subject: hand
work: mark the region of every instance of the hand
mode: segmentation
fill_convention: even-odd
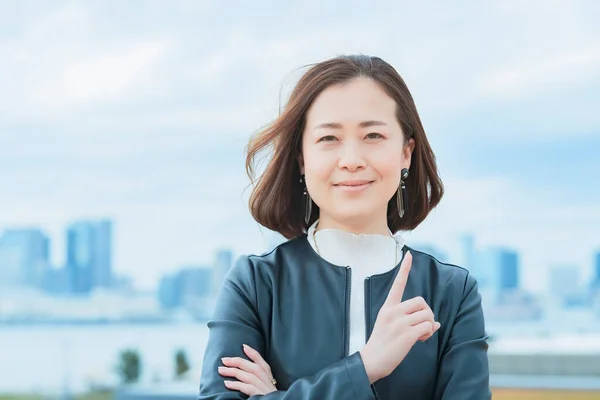
[[[258,395],[264,395],[276,391],[275,382],[270,367],[256,350],[244,344],[243,346],[244,352],[252,361],[247,360],[239,357],[231,358],[226,357],[221,360],[226,367],[218,367],[219,374],[226,377],[232,377],[238,380],[227,380],[224,382],[226,387],[230,389],[242,392],[249,396]]]
[[[416,342],[418,340],[424,341],[428,339],[440,328],[440,323],[435,321],[433,312],[422,297],[416,297],[403,302],[402,300],[412,263],[412,255],[407,252],[386,299],[378,314],[372,334],[365,346],[360,352],[370,383],[372,383],[389,375],[402,361]]]

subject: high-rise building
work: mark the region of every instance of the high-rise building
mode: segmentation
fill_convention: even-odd
[[[158,299],[162,307],[166,309],[172,309],[183,306],[198,311],[197,306],[199,302],[205,301],[211,298],[212,293],[211,280],[213,272],[211,268],[205,267],[186,267],[173,274],[164,276],[160,280],[158,291]],[[204,314],[208,314],[208,310],[203,310]]]
[[[112,223],[106,219],[99,221],[81,221],[71,224],[67,230],[67,266],[70,288],[73,293],[87,293],[95,287],[110,287],[112,282]]]
[[[600,290],[600,250],[598,250],[595,255],[594,265],[593,270],[594,270],[594,274],[592,280],[593,289],[594,288]]]
[[[94,247],[95,251],[96,267],[94,270],[93,282],[96,287],[111,287],[113,282],[112,259],[112,248],[113,226],[111,221],[107,220],[102,220],[97,222],[95,230],[95,242]]]
[[[474,273],[477,266],[475,262],[475,250],[474,237],[470,234],[466,234],[461,237],[460,242],[460,246],[462,251],[462,255],[461,266]]]
[[[46,270],[50,268],[50,241],[47,235],[41,230],[37,228],[24,228],[22,229],[9,229],[4,232],[0,238],[0,287],[17,286],[33,286],[40,287],[43,283]]]
[[[482,292],[482,295],[494,305],[504,293],[514,291],[519,288],[519,258],[517,252],[512,250],[500,247],[490,247],[478,252],[476,259],[476,266],[474,275]]]
[[[212,288],[213,292],[218,292],[220,289],[224,279],[226,275],[229,271],[232,266],[233,262],[233,254],[231,250],[225,249],[221,249],[216,252],[214,261],[212,278],[213,276],[212,284]]]

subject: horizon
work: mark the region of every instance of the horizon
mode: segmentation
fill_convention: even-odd
[[[0,105],[0,230],[15,224],[41,225],[52,238],[52,262],[60,264],[64,256],[64,232],[69,220],[106,217],[115,219],[114,270],[134,277],[145,288],[182,264],[209,264],[215,248],[230,248],[237,254],[261,252],[273,239],[253,221],[248,211],[243,149],[250,135],[277,115],[278,108],[303,66],[343,53],[375,54],[390,62],[405,80],[414,97],[446,187],[445,197],[422,225],[406,236],[407,242],[429,243],[446,251],[458,263],[460,235],[471,231],[481,247],[499,243],[521,253],[522,280],[542,289],[551,264],[579,265],[584,276],[590,273],[593,253],[600,249],[600,185],[594,185],[600,165],[600,30],[594,16],[600,5],[587,1],[585,10],[575,1],[482,4],[472,0],[465,7],[389,4],[382,9],[356,4],[351,10],[334,4],[322,4],[323,12],[335,15],[334,21],[288,3],[275,5],[269,18],[251,4],[240,4],[233,16],[225,6],[211,3],[174,2],[168,7],[149,6],[142,11],[130,4],[103,2],[0,5],[1,76],[7,76]],[[286,22],[285,16],[293,11],[303,23]],[[421,13],[433,23],[422,24]]]

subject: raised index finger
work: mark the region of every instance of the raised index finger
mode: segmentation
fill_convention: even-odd
[[[405,256],[401,264],[400,268],[396,277],[389,292],[384,305],[391,304],[398,304],[402,302],[402,298],[407,282],[409,274],[412,264],[412,254],[408,251]]]

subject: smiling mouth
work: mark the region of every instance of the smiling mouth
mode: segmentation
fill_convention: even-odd
[[[351,181],[343,181],[333,185],[336,186],[361,186],[369,184],[373,182],[374,181],[364,180],[353,180]]]
[[[346,181],[335,184],[333,186],[340,189],[347,191],[358,191],[367,188],[371,183],[372,185],[373,181],[363,180],[358,180],[354,181]]]

